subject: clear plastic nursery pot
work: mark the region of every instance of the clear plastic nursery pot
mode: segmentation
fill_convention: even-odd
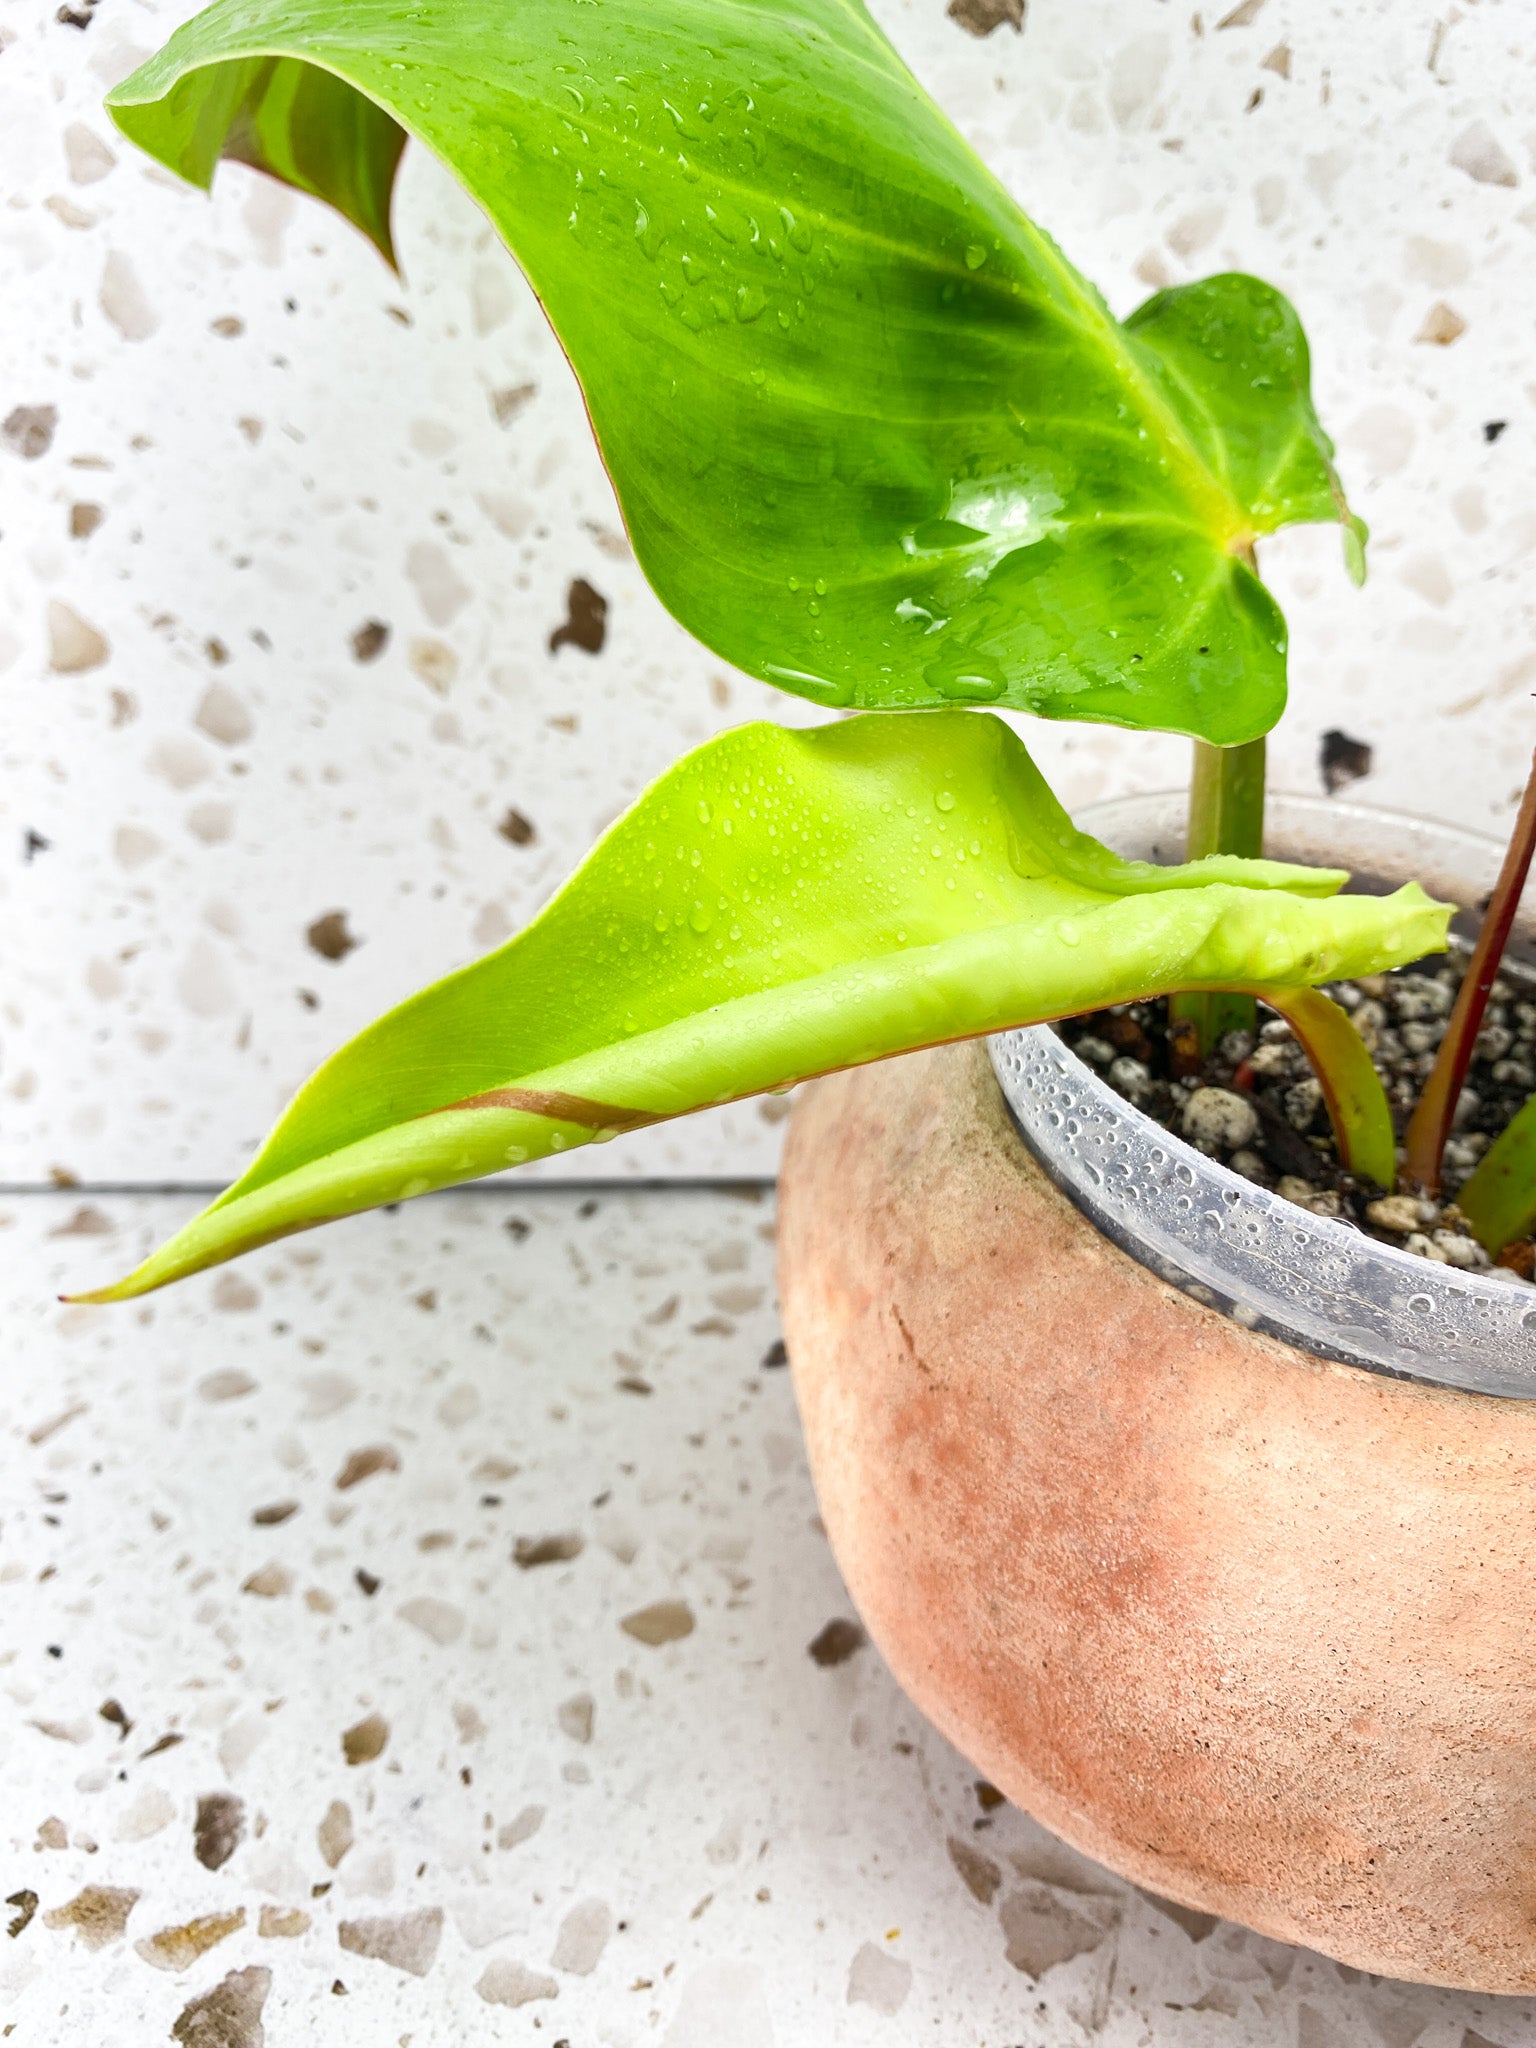
[[[851,1594],[898,1679],[922,1711],[1005,1793],[1076,1846],[1158,1893],[1378,1973],[1494,1992],[1536,1990],[1536,1293],[1508,1279],[1435,1267],[1256,1190],[1135,1112],[1044,1030],[914,1056],[822,1080],[797,1102],[781,1183],[781,1294],[788,1345],[822,1513]],[[1380,887],[1417,875],[1436,894],[1477,905],[1498,871],[1497,842],[1348,803],[1271,798],[1270,851],[1348,867]],[[1182,798],[1148,798],[1102,808],[1084,823],[1129,854],[1178,855]]]

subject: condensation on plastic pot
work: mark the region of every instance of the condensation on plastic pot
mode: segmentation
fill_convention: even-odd
[[[1492,1272],[1465,1273],[1379,1242],[1339,1221],[1312,1215],[1204,1156],[1130,1106],[1073,1054],[1048,1026],[996,1036],[990,1046],[994,1069],[1023,1140],[1051,1178],[1107,1237],[1165,1280],[1212,1308],[1318,1355],[1384,1373],[1478,1393],[1536,1399],[1536,1290]]]
[[[999,1035],[989,1042],[993,1067],[1021,1137],[1048,1175],[1109,1239],[1169,1283],[1222,1314],[1323,1357],[1389,1375],[1485,1395],[1536,1399],[1536,1290],[1496,1271],[1468,1272],[1431,1262],[1371,1238],[1342,1221],[1312,1215],[1206,1157],[1127,1103],[1046,1025]],[[1352,866],[1360,888],[1391,887],[1417,873],[1434,893],[1466,904],[1482,900],[1497,873],[1502,847],[1484,836],[1363,806],[1284,796],[1270,798],[1265,850],[1275,857]],[[1183,796],[1159,795],[1124,800],[1082,813],[1082,824],[1128,856],[1181,859]],[[1528,891],[1512,953],[1529,955],[1534,921]]]

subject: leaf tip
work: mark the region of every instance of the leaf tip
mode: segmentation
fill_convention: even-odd
[[[164,1284],[168,1275],[157,1275],[153,1270],[159,1262],[158,1254],[117,1280],[94,1289],[60,1294],[57,1298],[61,1304],[71,1306],[100,1306],[117,1305],[152,1291]]]
[[[123,1280],[97,1289],[73,1293],[60,1294],[56,1298],[61,1305],[78,1306],[110,1305],[129,1298],[131,1291],[128,1280]]]

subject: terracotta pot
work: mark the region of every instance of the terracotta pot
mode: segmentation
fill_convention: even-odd
[[[1153,1891],[1374,1972],[1499,1993],[1536,1990],[1536,1403],[1395,1379],[1285,1343],[1189,1297],[1108,1239],[1050,1180],[1019,1139],[984,1047],[946,1048],[820,1081],[796,1105],[781,1182],[781,1293],[786,1335],[822,1514],[853,1599],[900,1683],[945,1735],[1008,1796],[1080,1849]]]

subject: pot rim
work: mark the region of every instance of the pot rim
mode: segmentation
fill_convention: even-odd
[[[1123,1099],[1044,1024],[995,1036],[987,1043],[994,1071],[1021,1139],[1051,1179],[1105,1236],[1160,1277],[1220,1313],[1319,1357],[1397,1378],[1489,1397],[1536,1399],[1536,1292],[1513,1276],[1441,1266],[1367,1236],[1344,1221],[1313,1215],[1204,1155]],[[1442,887],[1453,872],[1462,900],[1478,900],[1504,849],[1488,837],[1357,804],[1337,808],[1326,799],[1275,797],[1268,802],[1274,853],[1318,859],[1317,841],[1342,823],[1345,839],[1369,839],[1381,877],[1392,886],[1425,858]],[[1176,816],[1181,840],[1184,794],[1169,793],[1086,807],[1081,820],[1127,854],[1178,856],[1168,822]]]

